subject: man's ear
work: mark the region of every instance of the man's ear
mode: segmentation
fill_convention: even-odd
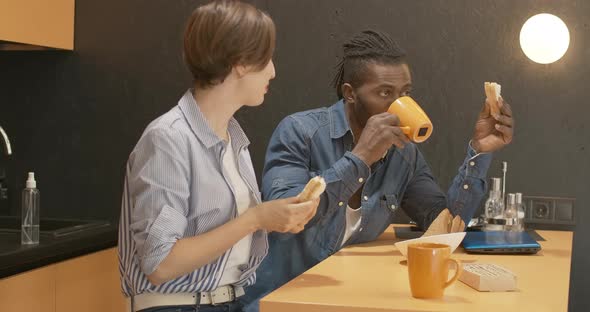
[[[343,83],[341,87],[341,91],[345,102],[354,103],[355,101],[356,96],[353,88],[351,84],[347,83]]]

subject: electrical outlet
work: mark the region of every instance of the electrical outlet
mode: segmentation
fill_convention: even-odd
[[[540,229],[571,230],[575,227],[575,198],[552,197],[536,196],[523,196],[523,201],[525,205],[525,223],[528,227]]]
[[[2,183],[2,180],[0,180],[0,215],[4,215],[9,214],[10,206],[8,190]]]
[[[4,200],[8,199],[8,190],[6,186],[2,183],[4,182],[6,178],[6,174],[4,168],[0,168],[0,200]]]
[[[8,189],[3,187],[0,183],[0,200],[4,200],[8,199]]]

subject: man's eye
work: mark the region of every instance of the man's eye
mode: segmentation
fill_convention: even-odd
[[[380,92],[380,96],[385,97],[389,97],[391,94],[392,93],[388,90],[384,90]]]
[[[408,90],[404,92],[403,91],[402,96],[410,96],[411,92],[412,91]]]

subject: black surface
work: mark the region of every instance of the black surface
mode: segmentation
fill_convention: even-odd
[[[37,245],[20,245],[20,233],[16,232],[0,232],[0,278],[5,277],[65,260],[97,251],[112,247],[117,245],[117,230],[116,226],[109,226],[109,227],[94,229],[86,232],[57,239],[51,235],[45,234],[40,234],[40,243]]]
[[[54,235],[56,233],[71,232],[82,231],[86,229],[98,227],[108,226],[110,222],[104,221],[80,220],[50,219],[41,218],[39,224],[40,232]],[[5,216],[0,216],[0,232],[7,231],[14,231],[21,232],[21,227],[22,219],[14,216],[9,217]]]
[[[585,94],[590,77],[589,0],[482,0],[477,2],[465,0],[402,1],[380,0],[260,0],[253,2],[268,11],[277,24],[278,40],[275,61],[277,75],[262,106],[241,111],[239,117],[252,143],[250,149],[257,174],[261,173],[267,141],[277,123],[289,113],[331,104],[336,98],[330,84],[345,39],[355,32],[369,27],[382,29],[392,34],[407,51],[413,74],[414,90],[412,95],[428,114],[435,128],[431,138],[420,146],[443,190],[449,185],[464,154],[479,109],[484,100],[483,81],[499,81],[505,99],[512,104],[517,123],[514,144],[496,155],[490,170],[490,176],[500,176],[500,161],[507,160],[509,164],[507,191],[530,195],[576,197],[576,222],[571,275],[570,310],[583,310],[590,305],[590,296],[585,296],[590,282],[590,227],[583,225],[590,224],[588,181],[590,174],[590,135],[588,121],[590,110]],[[7,167],[10,208],[0,201],[0,214],[19,214],[20,193],[28,171],[36,171],[42,198],[41,216],[116,220],[119,214],[124,168],[127,157],[147,123],[172,107],[190,83],[180,52],[183,23],[193,7],[206,1],[76,0],[75,52],[0,52],[0,122],[13,142],[14,156],[8,160],[0,155],[0,167]],[[570,48],[562,60],[550,65],[539,65],[528,60],[519,47],[518,37],[521,26],[528,17],[541,12],[557,14],[568,25],[571,36]]]

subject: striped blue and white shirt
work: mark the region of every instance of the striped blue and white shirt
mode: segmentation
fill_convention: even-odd
[[[236,203],[227,176],[222,168],[222,156],[228,144],[216,135],[201,112],[192,94],[192,90],[188,90],[174,108],[149,124],[130,156],[127,164],[119,230],[119,265],[123,293],[128,296],[144,293],[169,293],[211,291],[218,287],[232,249],[210,263],[190,273],[158,286],[152,285],[147,278],[167,256],[177,240],[205,233],[227,222],[236,216]],[[239,174],[246,183],[256,203],[262,202],[248,148],[249,141],[236,120],[231,118],[228,128],[234,155],[238,162]],[[258,231],[252,234],[251,252],[248,265],[244,266],[237,286],[249,286],[255,282],[255,271],[268,251],[266,231]]]

